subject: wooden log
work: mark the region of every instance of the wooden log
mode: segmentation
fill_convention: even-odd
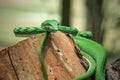
[[[44,35],[38,35],[40,36],[32,37],[31,37],[22,41],[21,41],[15,45],[9,47],[0,51],[0,80],[44,80],[43,75],[40,64],[38,55],[39,51],[40,42]],[[49,38],[48,38],[44,47],[44,58],[47,72],[49,80],[71,80],[75,77],[79,76],[84,73],[85,73],[85,69],[84,68],[81,64],[82,59],[83,60],[81,56],[80,55],[81,59],[78,57],[79,50],[75,48],[75,46],[73,42],[69,37],[62,33],[58,32],[55,33],[51,34],[50,33]]]

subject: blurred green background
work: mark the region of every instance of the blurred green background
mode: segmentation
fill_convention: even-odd
[[[21,40],[25,39],[26,38],[17,37],[16,38],[12,30],[16,27],[23,26],[40,26],[41,22],[42,22],[47,19],[54,19],[58,20],[61,24],[76,27],[80,30],[88,30],[92,31],[94,35],[93,40],[97,41],[98,42],[104,46],[107,52],[108,58],[108,63],[109,63],[114,60],[120,56],[120,12],[120,0],[0,0],[0,50],[1,50],[8,47],[9,46],[14,45]]]

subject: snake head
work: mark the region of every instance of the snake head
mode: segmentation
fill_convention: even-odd
[[[57,21],[55,20],[48,20],[44,21],[41,25],[41,27],[44,31],[53,32],[54,32],[58,30],[58,26],[59,26]]]
[[[86,38],[91,39],[93,36],[92,32],[88,31],[79,31],[77,35],[77,36],[81,36]]]

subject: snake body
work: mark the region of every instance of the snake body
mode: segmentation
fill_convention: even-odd
[[[83,37],[77,36],[76,35],[73,39],[74,41],[78,46],[81,50],[85,52],[91,56],[95,59],[96,63],[97,67],[96,65],[95,79],[96,80],[105,80],[105,66],[106,56],[105,51],[103,47],[97,43],[89,39]]]
[[[48,80],[48,77],[45,65],[44,58],[44,48],[45,42],[49,34],[49,32],[44,32],[44,36],[41,41],[40,43],[39,56],[41,66],[42,72],[43,70],[43,75],[45,80]]]
[[[14,32],[16,36],[30,36],[37,35],[43,33],[45,33],[45,35],[40,45],[40,51],[39,53],[40,61],[42,68],[43,73],[45,80],[48,80],[47,74],[44,62],[43,55],[43,47],[48,35],[49,35],[48,32],[50,33],[53,32],[60,31],[65,33],[70,34],[70,35],[76,44],[82,51],[82,53],[84,57],[89,63],[90,66],[87,72],[84,74],[78,77],[74,78],[74,80],[84,80],[93,75],[94,71],[95,73],[95,80],[105,80],[104,71],[106,56],[105,51],[103,47],[97,43],[89,39],[90,38],[92,37],[92,33],[87,31],[78,31],[76,28],[64,26],[59,25],[57,21],[55,20],[48,20],[44,21],[41,25],[41,27],[26,27],[24,28],[18,27],[14,29]],[[94,57],[95,61],[93,59]],[[95,62],[96,60],[96,64]]]
[[[88,61],[89,65],[89,67],[86,73],[83,74],[73,79],[74,80],[85,80],[94,74],[96,68],[96,64],[94,59],[85,52],[81,51],[82,54],[84,58]]]
[[[16,27],[16,29],[15,27],[13,31],[15,35],[15,36],[20,37],[28,37],[36,35],[41,34],[45,32],[41,27]]]

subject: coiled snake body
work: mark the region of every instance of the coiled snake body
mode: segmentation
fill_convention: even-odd
[[[57,21],[55,20],[48,20],[44,21],[41,25],[41,27],[18,27],[14,29],[14,32],[16,36],[25,36],[23,37],[27,36],[40,35],[38,34],[44,33],[44,37],[41,42],[40,46],[40,50],[39,54],[40,62],[41,64],[44,77],[45,80],[48,80],[48,78],[44,62],[44,56],[43,58],[44,53],[43,50],[44,44],[46,40],[48,35],[52,32],[61,31],[61,32],[69,34],[75,43],[80,49],[81,51],[82,49],[82,53],[84,57],[89,63],[89,68],[87,72],[86,73],[75,78],[72,80],[85,80],[91,76],[95,73],[95,80],[105,80],[105,70],[106,54],[104,48],[99,44],[89,39],[90,38],[92,37],[92,33],[88,31],[78,31],[76,28],[70,27],[59,25]]]

